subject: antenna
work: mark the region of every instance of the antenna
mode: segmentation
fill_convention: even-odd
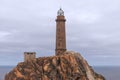
[[[61,9],[62,5],[62,0],[59,0],[59,6]]]

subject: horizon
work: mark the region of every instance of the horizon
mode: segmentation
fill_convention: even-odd
[[[0,59],[0,65],[16,65],[20,62],[24,61],[24,52],[36,52],[37,57],[50,56],[55,55],[55,39],[56,25],[55,21],[57,14],[57,12],[61,5],[64,12],[64,14],[67,21],[66,22],[66,38],[67,50],[79,52],[87,61],[89,65],[102,66],[108,66],[106,65],[115,66],[120,66],[120,63],[118,63],[120,60],[120,37],[119,39],[120,31],[119,33],[120,26],[120,22],[119,24],[120,18],[120,4],[119,6],[120,2],[119,0],[96,0],[90,0],[80,1],[76,0],[72,1],[65,0],[67,1],[60,1],[52,0],[48,2],[47,0],[41,1],[43,0],[34,0],[36,1],[28,0],[24,1],[24,0],[17,1],[11,0],[12,1],[6,0],[1,0],[0,3],[0,54],[1,52]]]

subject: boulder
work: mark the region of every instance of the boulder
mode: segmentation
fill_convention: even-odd
[[[7,74],[6,73],[5,80],[105,80],[105,79],[102,75],[98,74],[95,72],[94,71],[91,66],[89,66],[86,60],[78,53],[71,51],[68,51],[64,52],[64,54],[58,56],[42,57],[37,58],[33,60],[19,63],[14,69]]]

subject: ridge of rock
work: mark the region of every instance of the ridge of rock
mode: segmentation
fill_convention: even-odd
[[[59,56],[44,57],[40,57],[35,59],[31,61],[23,62],[19,63],[14,69],[7,74],[6,73],[5,80],[105,80],[105,79],[102,75],[98,74],[95,72],[94,71],[91,66],[89,66],[86,60],[78,53],[71,51],[66,51],[65,53]]]

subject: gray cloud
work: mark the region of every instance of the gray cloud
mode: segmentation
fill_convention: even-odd
[[[0,0],[0,54],[1,52],[0,60],[0,64],[3,65],[16,65],[18,62],[23,60],[23,52],[28,51],[34,51],[38,53],[37,56],[47,56],[52,55],[54,54],[55,44],[55,27],[56,25],[55,20],[57,13],[57,11],[61,5],[65,12],[65,16],[67,20],[66,24],[67,40],[67,46],[68,50],[74,50],[80,52],[88,61],[91,65],[120,65],[120,64],[114,63],[120,60],[120,49],[119,51],[120,45],[120,37],[119,39],[120,34],[119,30],[120,30],[119,24],[120,18],[120,4],[119,6],[120,2],[119,0],[88,0],[80,1],[76,0],[72,1],[68,0],[62,1],[50,0],[52,1],[44,0],[34,0],[36,1],[28,0],[16,0],[18,1],[10,0],[12,1],[6,0]]]

